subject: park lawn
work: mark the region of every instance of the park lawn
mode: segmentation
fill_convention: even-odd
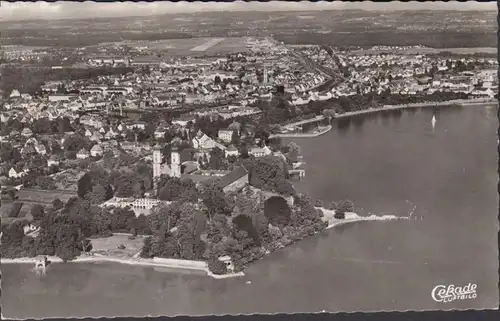
[[[91,253],[98,254],[120,258],[128,258],[132,257],[136,254],[141,251],[143,243],[144,237],[137,237],[133,240],[129,239],[129,235],[115,235],[108,237],[92,238],[91,240],[93,249],[92,249]],[[125,249],[118,249],[118,246],[121,244],[125,245]]]

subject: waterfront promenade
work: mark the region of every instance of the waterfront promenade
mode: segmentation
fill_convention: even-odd
[[[454,105],[467,106],[487,105],[494,104],[498,104],[498,100],[486,99],[469,99],[467,100],[453,100],[441,102],[429,102],[408,104],[390,105],[385,105],[379,108],[370,108],[370,109],[348,112],[336,115],[335,119],[342,118],[371,113],[385,111],[390,111],[403,109],[416,108],[428,108]]]
[[[334,119],[338,119],[377,112],[390,111],[413,108],[429,108],[454,105],[467,106],[477,106],[494,104],[498,105],[498,101],[495,99],[469,99],[467,100],[453,100],[441,102],[428,102],[408,104],[390,105],[385,105],[379,108],[372,108],[337,114]],[[316,132],[308,133],[283,133],[270,135],[270,138],[278,137],[283,138],[311,138],[320,136],[327,133],[332,129],[331,124]],[[284,125],[285,129],[291,130],[297,127],[310,123],[323,121],[326,117],[322,115],[312,118]]]
[[[181,270],[193,270],[206,272],[208,276],[219,279],[244,276],[244,272],[233,273],[222,275],[218,275],[211,273],[206,262],[202,261],[182,260],[177,259],[161,258],[146,259],[137,257],[131,258],[119,258],[110,256],[92,255],[91,256],[83,255],[67,263],[102,263],[107,262],[139,266],[160,267]],[[33,258],[15,258],[11,259],[7,258],[0,258],[1,264],[32,264],[34,265],[39,258],[35,257]],[[51,263],[64,263],[61,258],[54,256],[47,256],[48,261]]]

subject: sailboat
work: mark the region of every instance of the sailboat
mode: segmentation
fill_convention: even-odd
[[[433,117],[431,121],[431,123],[433,127],[433,129],[436,123],[436,119],[434,114]]]

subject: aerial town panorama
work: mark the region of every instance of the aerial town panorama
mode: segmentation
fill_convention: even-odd
[[[495,27],[496,12],[436,13],[447,19],[435,19],[433,29],[427,26],[425,13],[386,13],[387,17],[379,20],[365,11],[331,12],[335,26],[361,35],[332,34],[326,12],[261,12],[257,21],[255,12],[205,13],[84,20],[2,21],[1,84],[0,176],[1,184],[1,264],[25,263],[33,266],[38,275],[49,275],[54,265],[99,262],[201,272],[214,279],[244,278],[248,266],[304,240],[316,238],[330,228],[360,221],[410,220],[413,213],[368,214],[358,207],[356,197],[331,194],[327,199],[301,187],[315,169],[307,165],[313,160],[303,151],[308,142],[331,135],[341,123],[365,114],[400,114],[404,111],[446,107],[474,108],[498,103],[497,53],[489,31]],[[450,25],[468,19],[470,26],[461,24],[460,36],[446,37]],[[392,24],[400,26],[393,37],[382,36]],[[373,38],[363,33],[373,22]],[[332,163],[332,171],[340,170]]]

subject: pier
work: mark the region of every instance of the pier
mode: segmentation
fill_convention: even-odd
[[[297,178],[301,179],[305,178],[305,169],[292,169],[287,172],[293,177],[299,177]]]

